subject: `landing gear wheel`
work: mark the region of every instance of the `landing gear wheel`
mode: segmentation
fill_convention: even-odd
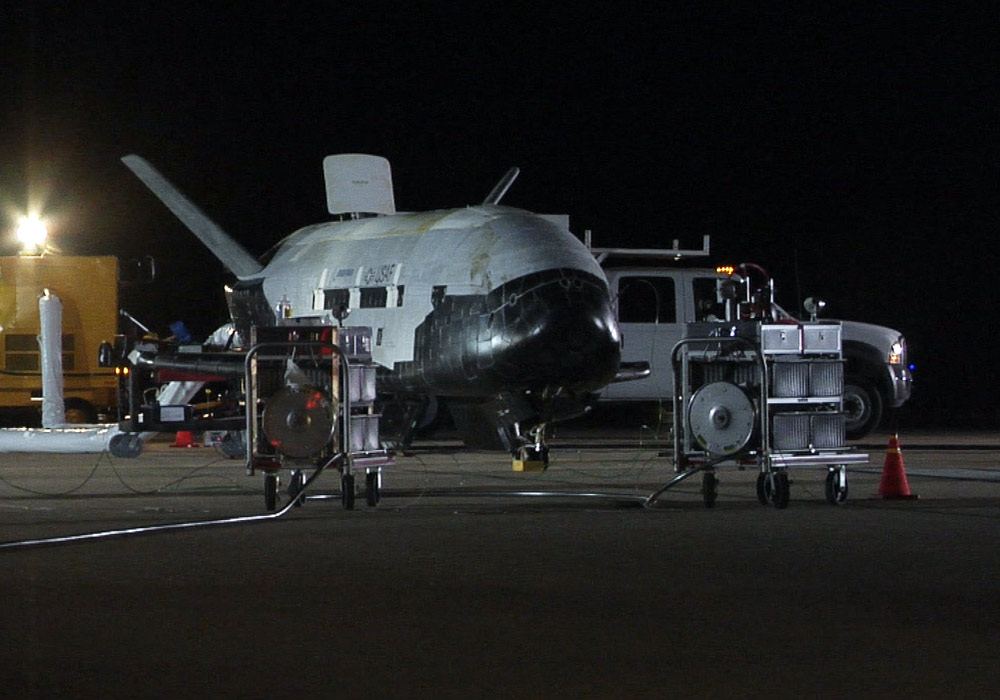
[[[366,473],[366,502],[369,507],[376,507],[380,500],[380,473],[376,471]]]
[[[787,472],[783,469],[759,474],[757,481],[758,500],[764,505],[772,505],[778,509],[786,508],[789,501],[789,482]]]
[[[714,507],[718,494],[718,487],[719,481],[716,475],[711,472],[704,472],[702,482],[702,494],[705,506],[708,508]]]
[[[304,473],[300,470],[296,469],[291,472],[291,477],[287,491],[289,498],[293,500],[297,508],[303,506],[304,498],[298,498],[302,492],[305,480]]]
[[[264,473],[264,491],[265,509],[268,511],[273,511],[276,509],[277,499],[278,477],[276,473]]]
[[[846,473],[842,473],[843,467],[831,469],[826,478],[825,490],[826,500],[833,505],[839,505],[845,502],[848,496],[848,485]]]
[[[342,475],[341,486],[342,504],[345,510],[350,510],[354,509],[355,497],[355,478],[353,474],[346,473]]]
[[[525,445],[520,448],[517,454],[519,459],[526,463],[531,462],[541,462],[543,471],[548,469],[549,463],[549,448],[545,445],[538,447],[531,445]]]

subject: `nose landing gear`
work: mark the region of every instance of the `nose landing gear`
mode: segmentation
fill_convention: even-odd
[[[529,438],[534,439],[532,443],[522,444],[517,450],[513,460],[513,470],[522,472],[535,471],[543,471],[547,469],[549,464],[549,449],[546,443],[546,432],[547,424],[540,423],[529,431]]]

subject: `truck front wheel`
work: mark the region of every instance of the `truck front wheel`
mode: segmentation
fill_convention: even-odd
[[[846,436],[850,439],[860,439],[871,433],[880,423],[883,411],[883,404],[882,397],[870,382],[858,377],[846,377],[845,382],[843,400]]]

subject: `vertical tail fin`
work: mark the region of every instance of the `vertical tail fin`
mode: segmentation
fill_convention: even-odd
[[[226,233],[144,159],[137,155],[132,154],[122,158],[123,162],[182,223],[234,274],[241,278],[249,277],[259,273],[262,267],[253,256]]]

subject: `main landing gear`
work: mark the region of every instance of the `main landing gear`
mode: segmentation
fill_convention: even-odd
[[[513,461],[513,471],[546,471],[549,465],[549,448],[546,442],[546,423],[540,423],[531,430],[529,437],[533,442],[526,441],[515,450]]]

